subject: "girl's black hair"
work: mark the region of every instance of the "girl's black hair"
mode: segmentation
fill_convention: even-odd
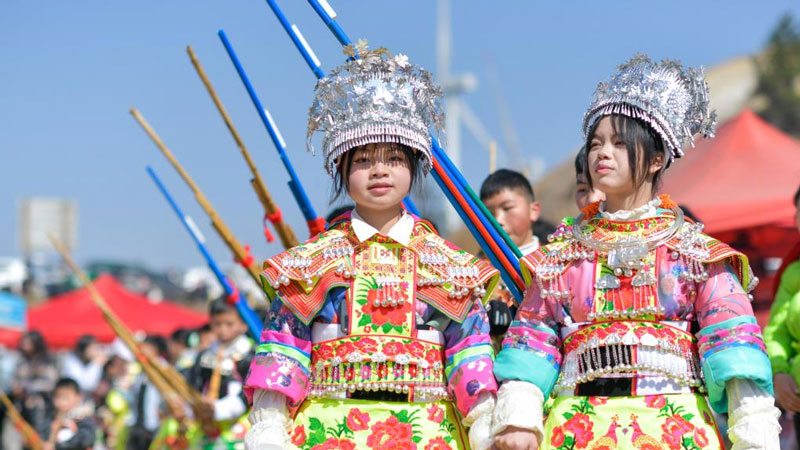
[[[30,341],[32,345],[32,354],[29,355],[30,359],[35,359],[46,360],[50,358],[49,350],[42,334],[35,329],[24,334],[21,339],[26,339]]]
[[[334,175],[333,188],[330,203],[332,204],[348,192],[348,178],[352,164],[352,159],[357,150],[363,149],[364,146],[359,146],[351,149],[344,153],[339,159],[336,172]],[[413,189],[417,180],[422,174],[422,166],[420,159],[423,157],[421,152],[418,152],[408,146],[400,144],[393,144],[402,149],[408,162],[411,178],[410,189]]]
[[[81,336],[78,340],[74,349],[74,353],[82,359],[86,357],[86,351],[91,344],[92,344],[98,341],[94,336],[86,334]]]
[[[662,167],[653,175],[652,186],[653,193],[659,189],[663,172],[666,167],[666,157],[664,143],[662,139],[655,130],[643,121],[623,115],[613,114],[603,117],[610,117],[613,131],[617,136],[627,147],[630,172],[634,187],[638,188],[646,181],[648,174],[648,169],[660,155],[663,159]],[[587,150],[583,155],[583,162],[582,169],[590,187],[594,188],[590,173],[588,158],[592,140],[602,117],[595,121],[588,131],[585,146]],[[641,154],[637,151],[639,147],[643,148]]]
[[[581,175],[582,175],[588,178],[587,163],[587,149],[586,145],[583,145],[576,156],[574,164],[576,179]]]

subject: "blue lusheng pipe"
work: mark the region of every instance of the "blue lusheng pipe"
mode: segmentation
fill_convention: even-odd
[[[204,238],[200,233],[191,217],[184,214],[154,171],[149,165],[146,170],[162,194],[168,202],[187,230],[192,237],[201,253],[206,260],[207,264],[223,287],[226,295],[232,302],[240,316],[247,326],[249,335],[257,341],[260,340],[260,336],[263,324],[257,313],[252,309],[248,305],[244,294],[237,290],[224,274],[208,251],[204,243]]]

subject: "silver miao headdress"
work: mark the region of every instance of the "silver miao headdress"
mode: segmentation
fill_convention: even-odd
[[[583,133],[585,137],[593,124],[601,117],[612,114],[619,114],[644,121],[654,129],[662,138],[667,151],[668,165],[674,159],[683,156],[682,148],[687,142],[694,146],[694,135],[701,134],[705,137],[713,137],[716,123],[716,113],[709,110],[709,91],[702,68],[684,68],[680,62],[667,60],[656,63],[644,55],[638,54],[621,66],[608,82],[601,82],[595,91],[590,108],[584,116]]]
[[[315,132],[323,132],[322,146],[326,169],[331,176],[335,173],[338,158],[352,148],[372,143],[399,143],[418,151],[423,155],[423,170],[427,173],[431,166],[431,145],[430,130],[442,135],[444,115],[440,102],[441,90],[434,84],[430,73],[410,63],[405,55],[399,54],[393,56],[384,48],[369,51],[365,40],[360,40],[356,45],[346,47],[345,52],[350,58],[347,62],[330,71],[327,76],[319,80],[315,88],[315,97],[309,112],[307,136],[307,148],[313,152],[312,137]]]

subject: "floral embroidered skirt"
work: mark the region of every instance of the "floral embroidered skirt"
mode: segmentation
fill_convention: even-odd
[[[445,401],[425,403],[409,403],[346,399],[342,400],[317,398],[307,400],[299,409],[290,433],[292,444],[303,450],[359,450],[363,449],[384,450],[469,450],[468,438],[452,403]]]
[[[560,450],[591,449],[704,450],[719,450],[724,448],[710,409],[704,396],[695,394],[671,394],[633,397],[606,397],[560,396],[553,400],[547,413],[544,441],[538,448]]]

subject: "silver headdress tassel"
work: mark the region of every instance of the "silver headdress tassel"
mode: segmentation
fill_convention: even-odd
[[[680,62],[667,60],[656,63],[644,55],[638,54],[626,63],[618,67],[618,72],[611,77],[610,81],[600,83],[595,91],[590,108],[584,116],[583,129],[584,138],[595,121],[606,115],[618,114],[642,120],[652,127],[663,139],[667,152],[667,165],[684,154],[682,148],[687,142],[694,146],[694,135],[701,134],[705,137],[713,137],[716,123],[716,113],[709,110],[709,91],[702,68],[684,68]]]
[[[322,145],[326,169],[331,176],[335,173],[338,158],[352,148],[372,143],[399,143],[418,151],[424,156],[423,169],[426,174],[432,165],[430,130],[442,135],[444,116],[440,101],[442,91],[434,84],[430,73],[408,62],[407,56],[400,54],[393,56],[384,48],[368,51],[366,41],[361,40],[354,46],[345,47],[345,52],[351,59],[329,72],[327,76],[319,80],[315,88],[315,98],[309,112],[307,136],[307,148],[313,152],[312,137],[315,132],[323,132]]]

